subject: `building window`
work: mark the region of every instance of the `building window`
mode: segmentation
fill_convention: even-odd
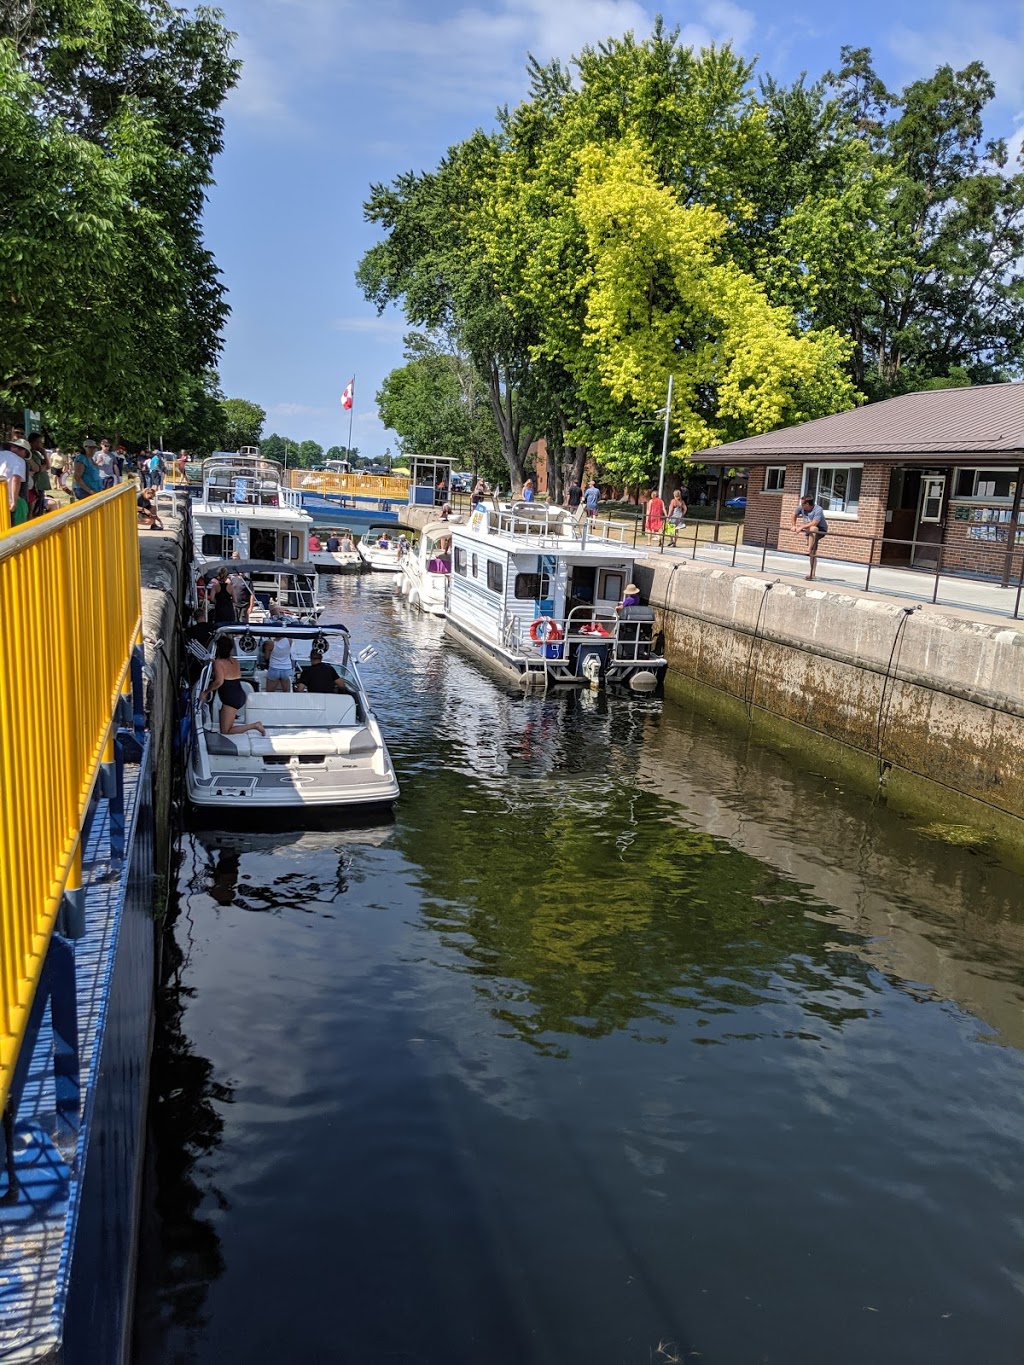
[[[785,466],[770,466],[765,469],[764,492],[774,493],[783,491],[785,486],[785,478],[786,470]]]
[[[488,559],[486,567],[486,579],[488,589],[500,594],[503,590],[503,568],[502,564],[496,561],[492,561]]]
[[[514,595],[516,599],[538,601],[550,595],[550,583],[549,576],[545,573],[521,573],[516,576],[514,587]]]
[[[942,509],[946,480],[944,474],[933,477],[925,477],[923,481],[923,488],[920,518],[920,523],[937,523],[941,521]]]
[[[956,480],[955,495],[962,498],[974,498],[996,500],[1013,500],[1016,488],[1016,471],[1008,469],[996,470],[966,468],[958,471]]]
[[[827,512],[854,517],[858,514],[862,466],[838,465],[804,466],[803,496],[810,497]]]
[[[467,552],[464,546],[456,546],[454,550],[453,567],[456,574],[462,576],[466,576],[467,572]]]

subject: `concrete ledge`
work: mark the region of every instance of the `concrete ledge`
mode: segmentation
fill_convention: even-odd
[[[687,560],[639,567],[637,580],[664,619],[665,649],[672,670],[742,700],[748,711],[756,707],[871,755],[882,771],[894,766],[984,803],[1020,821],[1024,813],[1024,627],[980,620],[952,608],[912,607],[871,595],[791,582]]]

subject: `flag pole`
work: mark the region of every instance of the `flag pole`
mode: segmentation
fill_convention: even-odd
[[[352,436],[354,413],[355,373],[353,373],[351,384],[351,394],[352,402],[349,410],[350,416],[348,442],[348,459],[351,466],[352,459]]]

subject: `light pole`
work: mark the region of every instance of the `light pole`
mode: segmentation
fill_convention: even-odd
[[[663,441],[659,478],[658,497],[663,500],[664,485],[669,438],[669,429],[673,389],[673,376],[670,372],[668,380],[667,403],[666,401]]]

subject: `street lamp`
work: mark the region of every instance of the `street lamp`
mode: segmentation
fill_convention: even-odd
[[[658,492],[659,498],[663,500],[665,474],[669,440],[669,428],[671,411],[673,387],[673,376],[670,372],[668,380],[667,403],[666,401],[662,454],[660,468]]]

